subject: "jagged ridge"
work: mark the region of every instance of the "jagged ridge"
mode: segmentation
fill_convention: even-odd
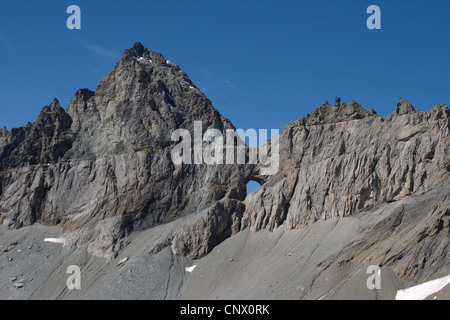
[[[307,126],[320,124],[333,123],[356,119],[360,119],[376,115],[376,112],[372,109],[366,111],[366,110],[359,105],[356,101],[352,101],[348,104],[340,103],[340,98],[336,98],[337,103],[333,106],[332,106],[326,101],[320,106],[316,109],[304,117],[300,119],[290,122],[285,128],[290,128],[296,126]]]

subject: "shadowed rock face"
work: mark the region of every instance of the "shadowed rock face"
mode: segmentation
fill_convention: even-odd
[[[179,67],[165,59],[161,54],[149,51],[138,42],[131,49],[126,50],[114,69],[100,82],[95,92],[85,89],[77,91],[65,112],[56,100],[44,108],[36,122],[10,131],[0,128],[0,218],[9,228],[18,228],[36,223],[51,225],[61,225],[71,245],[89,244],[89,253],[113,259],[127,244],[126,236],[133,232],[176,221],[174,228],[158,241],[151,251],[154,255],[169,245],[174,253],[195,258],[203,257],[225,239],[245,229],[270,231],[282,226],[287,229],[299,229],[320,220],[338,219],[349,216],[415,195],[426,194],[437,188],[448,189],[450,164],[449,147],[449,109],[444,105],[438,105],[429,112],[418,112],[405,100],[401,99],[395,112],[387,118],[380,117],[372,110],[366,110],[354,101],[346,104],[337,99],[334,107],[325,103],[302,119],[289,123],[278,138],[281,162],[278,173],[272,176],[260,176],[260,165],[173,165],[170,152],[176,143],[171,141],[172,131],[182,128],[193,132],[194,121],[203,121],[203,132],[212,127],[221,131],[234,128],[230,121],[222,116]],[[421,243],[431,261],[440,267],[446,260],[438,257],[446,250],[434,244],[445,245],[448,233],[448,197],[436,200],[432,207],[423,206],[424,218],[415,230],[406,229],[412,242],[416,231],[434,239]],[[398,246],[393,256],[375,250],[375,242],[370,246],[363,245],[374,234],[361,232],[362,236],[343,251],[344,261],[377,259],[384,264],[390,264],[407,275],[412,275],[408,268],[418,259],[419,251],[406,246]],[[408,212],[400,209],[390,212],[380,234],[388,237]],[[259,190],[246,197],[246,182],[254,179],[263,185]],[[403,264],[394,259],[403,250],[409,253]],[[326,260],[320,265],[327,268],[335,262]]]
[[[72,122],[71,118],[60,105],[56,98],[50,105],[44,107],[38,117],[36,122],[17,129],[16,127],[10,132],[3,128],[0,134],[0,146],[2,149],[0,155],[0,170],[4,170],[29,165],[34,165],[48,163],[55,163],[62,158],[67,151],[72,147],[72,138],[69,131]]]

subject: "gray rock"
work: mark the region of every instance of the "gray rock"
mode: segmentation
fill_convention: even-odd
[[[101,80],[96,90],[80,89],[75,94],[65,112],[56,100],[43,109],[36,122],[10,131],[0,129],[0,219],[4,226],[14,229],[40,224],[60,226],[67,239],[67,249],[84,248],[91,255],[112,259],[128,248],[138,248],[129,240],[140,231],[159,229],[160,234],[148,244],[143,261],[164,261],[170,264],[166,288],[161,290],[165,277],[157,280],[158,298],[177,297],[186,278],[185,268],[192,259],[207,259],[215,247],[225,242],[239,240],[237,249],[228,248],[229,275],[253,262],[236,252],[245,247],[244,235],[257,230],[265,235],[278,232],[271,243],[276,246],[284,231],[290,243],[300,245],[296,250],[283,247],[275,254],[264,246],[264,236],[255,236],[255,248],[271,254],[274,260],[263,260],[271,264],[281,257],[303,263],[314,283],[305,278],[300,282],[285,280],[284,285],[295,283],[292,290],[303,298],[317,297],[334,271],[353,273],[345,279],[351,281],[356,266],[365,266],[373,262],[386,267],[389,275],[397,274],[403,281],[427,280],[449,269],[449,180],[450,164],[449,109],[440,103],[428,112],[417,112],[407,100],[401,99],[393,115],[384,118],[352,101],[347,104],[335,99],[335,107],[326,102],[306,116],[288,124],[278,138],[280,146],[280,168],[276,175],[261,177],[261,165],[174,165],[170,158],[172,149],[171,132],[180,128],[193,132],[194,121],[203,120],[203,131],[212,128],[222,131],[234,128],[230,121],[223,117],[177,65],[137,43],[126,51],[114,69]],[[263,186],[247,197],[245,184],[250,180],[260,181]],[[140,265],[139,270],[146,270],[131,252],[127,253],[134,258],[125,266]],[[335,241],[326,237],[328,231],[339,237],[339,248],[334,248]],[[346,222],[353,221],[351,236],[342,235],[347,229]],[[139,272],[126,274],[136,283],[140,282]],[[281,290],[273,272],[271,285]],[[52,264],[53,255],[46,253],[46,263]],[[303,244],[308,249],[309,257],[303,255]],[[280,265],[275,269],[292,274]],[[200,265],[194,274],[203,275]],[[320,235],[308,234],[309,230],[316,230]],[[254,268],[266,272],[258,263]],[[123,270],[113,264],[116,273]],[[38,286],[40,281],[36,280],[29,284]],[[303,238],[296,239],[296,229]],[[108,287],[112,297],[115,288]]]
[[[4,252],[9,252],[13,250],[18,244],[18,242],[13,242],[9,244],[3,251]]]
[[[340,104],[340,99],[336,98],[337,99],[334,107],[329,105],[327,101],[319,107],[304,117],[300,119],[290,122],[286,127],[286,129],[297,126],[307,126],[331,123],[336,123],[345,121],[349,120],[362,119],[368,117],[375,116],[376,112],[372,109],[368,110],[363,109],[357,102],[353,101],[347,104],[344,103]]]
[[[365,117],[358,120],[351,116],[340,122],[328,122],[324,119],[323,124],[303,125],[292,123],[279,136],[281,164],[278,174],[269,177],[264,186],[246,199],[246,211],[242,219],[242,228],[250,227],[255,230],[272,229],[284,224],[287,229],[296,229],[318,220],[349,216],[383,203],[395,201],[407,196],[427,192],[449,180],[449,145],[448,108],[444,107],[443,111],[436,108],[428,112],[413,113],[403,117]],[[311,114],[323,116],[325,110],[330,110],[335,108],[323,105]],[[358,110],[360,106],[355,103],[349,103],[353,107],[346,110]],[[309,116],[306,121],[312,121],[318,117]]]
[[[340,97],[336,97],[335,100],[335,104],[334,105],[335,107],[339,107],[341,104],[341,98]]]
[[[393,114],[394,115],[403,115],[412,113],[416,112],[416,110],[411,104],[408,100],[404,100],[403,98],[400,98],[395,111]]]
[[[71,125],[71,118],[61,107],[58,100],[54,99],[50,105],[44,107],[38,117],[37,121],[32,124],[30,123],[23,127],[19,128],[13,128],[10,133],[3,131],[3,138],[0,138],[0,171],[27,165],[34,165],[50,163],[54,163],[61,159],[64,155],[72,146],[72,138],[68,130]]]
[[[113,259],[126,244],[120,240],[134,231],[143,230],[190,215],[199,217],[190,219],[185,229],[188,234],[174,236],[178,253],[195,256],[206,253],[217,243],[231,234],[233,219],[225,215],[241,214],[240,203],[245,197],[245,181],[249,179],[252,169],[241,166],[174,165],[171,159],[171,150],[176,143],[171,141],[171,134],[176,129],[186,129],[193,133],[193,122],[201,119],[204,131],[211,127],[222,131],[234,128],[230,121],[223,117],[177,65],[169,62],[159,53],[149,51],[138,42],[131,49],[126,50],[114,69],[100,82],[95,92],[85,89],[77,91],[65,112],[56,100],[44,109],[35,123],[8,132],[2,131],[6,144],[0,146],[0,215],[4,223],[12,229],[39,223],[50,225],[60,225],[68,236],[69,246],[89,243],[89,253]],[[209,219],[208,214],[224,215],[219,224],[210,227],[217,234],[198,236],[196,242],[182,245],[206,217],[212,224],[216,219]],[[224,212],[216,204],[217,200],[223,203]]]

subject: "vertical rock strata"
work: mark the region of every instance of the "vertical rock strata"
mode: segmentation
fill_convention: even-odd
[[[376,206],[382,203],[395,201],[407,196],[424,193],[449,182],[450,159],[449,110],[445,105],[436,105],[430,112],[418,112],[405,100],[401,99],[397,112],[386,118],[378,116],[372,110],[366,111],[354,101],[334,108],[326,103],[302,119],[289,123],[279,137],[281,162],[279,173],[270,177],[260,190],[246,200],[246,210],[242,225],[256,230],[268,228],[273,229],[283,224],[288,229],[296,229],[320,219],[345,217]]]

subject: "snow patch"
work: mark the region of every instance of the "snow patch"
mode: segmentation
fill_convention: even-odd
[[[121,266],[122,265],[127,261],[128,261],[128,257],[124,257],[126,258],[122,258],[118,263],[117,266]]]
[[[185,271],[191,273],[196,267],[196,265],[193,266],[184,268],[186,269],[185,270]]]
[[[445,277],[427,282],[422,284],[405,289],[402,290],[398,290],[396,296],[396,300],[422,300],[431,295],[439,291],[449,284],[450,284],[450,275]]]
[[[136,58],[136,60],[142,63],[148,62],[152,63],[152,60],[151,59],[147,59],[143,57],[140,57]]]
[[[66,244],[66,239],[64,238],[46,238],[45,237],[44,242],[48,242],[62,244],[64,247]]]

